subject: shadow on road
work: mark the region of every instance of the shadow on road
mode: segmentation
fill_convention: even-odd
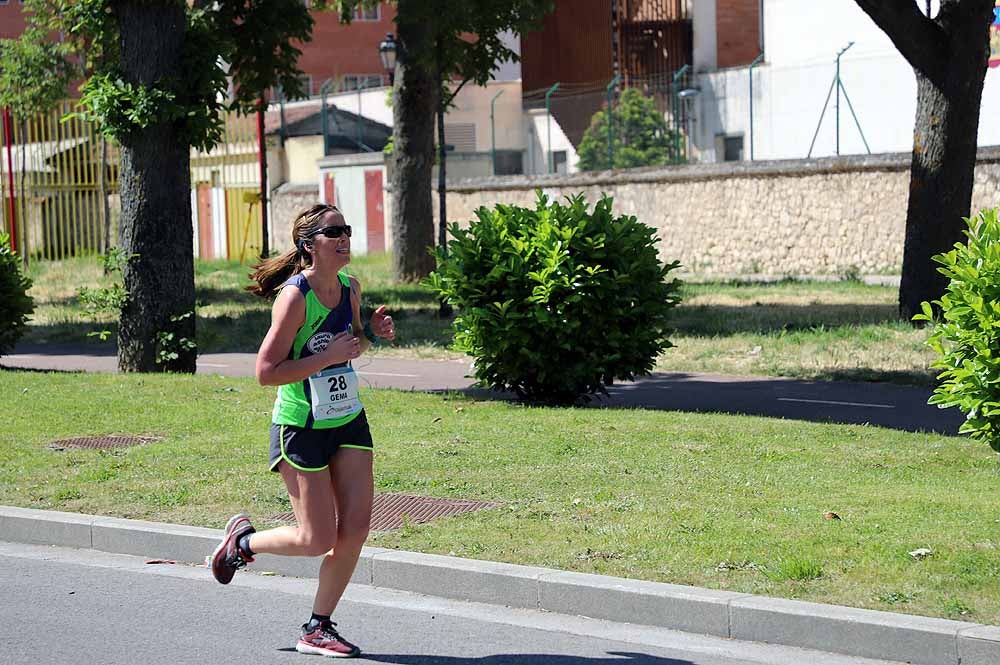
[[[642,378],[634,382],[611,386],[607,397],[597,397],[584,406],[588,408],[637,408],[673,411],[746,415],[824,423],[835,423],[877,426],[909,432],[931,432],[955,436],[964,418],[957,409],[942,410],[927,404],[932,389],[879,383],[859,383],[781,379],[757,379],[675,373],[664,373]],[[515,400],[515,395],[476,388],[457,391],[475,399]]]
[[[473,657],[422,655],[363,654],[362,657],[368,660],[397,665],[618,665],[694,665],[693,661],[661,657],[631,652],[608,652],[608,658],[599,658],[579,656],[544,654],[501,654]]]

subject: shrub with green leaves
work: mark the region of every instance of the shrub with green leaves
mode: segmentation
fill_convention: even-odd
[[[0,309],[0,356],[10,353],[25,331],[28,319],[34,310],[33,300],[27,293],[31,286],[31,280],[23,275],[20,268],[20,258],[11,248],[10,235],[0,232],[0,301],[3,305]]]
[[[451,224],[447,256],[437,251],[438,268],[424,283],[459,310],[454,323],[454,348],[474,356],[476,379],[492,388],[511,391],[528,400],[555,403],[571,403],[597,392],[606,393],[605,386],[651,372],[658,354],[672,345],[668,339],[668,311],[679,302],[679,281],[667,277],[680,263],[662,264],[657,253],[655,230],[629,215],[614,216],[611,197],[602,197],[590,211],[582,194],[568,199],[567,204],[551,203],[540,191],[535,209],[499,204],[494,209],[480,208],[467,230]]]
[[[940,382],[929,402],[942,408],[957,406],[967,416],[959,432],[988,443],[1000,451],[1000,226],[997,209],[981,211],[977,216],[965,220],[969,228],[964,232],[968,238],[967,244],[956,243],[954,250],[932,257],[940,266],[937,270],[950,279],[946,294],[932,303],[940,308],[941,318],[936,318],[931,302],[922,303],[923,314],[914,315],[914,320],[937,321],[928,343],[940,356],[931,366],[943,370],[938,377]]]
[[[84,286],[78,288],[78,301],[83,307],[83,315],[96,319],[102,316],[111,315],[116,318],[120,316],[121,309],[127,297],[127,293],[122,283],[121,274],[130,257],[121,247],[111,247],[106,255],[101,258],[105,275],[116,276],[117,280],[109,286],[99,287],[88,287]],[[88,336],[97,336],[101,341],[105,341],[111,336],[111,330],[104,330],[88,333]]]
[[[579,148],[579,168],[584,171],[614,168],[632,168],[666,164],[679,158],[680,136],[668,127],[662,113],[658,111],[653,98],[645,95],[637,89],[630,88],[625,90],[609,112],[606,108],[595,113],[581,141]],[[608,125],[611,121],[611,151],[608,146]]]

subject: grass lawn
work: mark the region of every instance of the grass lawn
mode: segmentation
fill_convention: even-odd
[[[34,283],[29,293],[35,300],[36,312],[22,343],[35,344],[113,344],[116,322],[114,317],[89,318],[78,303],[77,291],[80,286],[95,287],[111,285],[113,279],[104,275],[99,260],[92,258],[50,262],[34,262],[27,273]],[[198,345],[201,352],[256,351],[270,322],[270,303],[245,291],[244,287],[249,284],[250,266],[236,262],[198,260],[195,264]],[[444,321],[437,317],[438,302],[419,285],[394,285],[390,279],[391,269],[388,256],[356,257],[349,271],[358,276],[363,285],[363,304],[370,309],[385,303],[399,323],[396,344],[379,352],[385,355],[406,355],[411,357],[459,355],[447,351],[446,347],[450,342],[450,320]],[[111,341],[101,342],[87,334],[104,330],[112,330]]]
[[[588,572],[998,624],[1000,619],[1000,521],[995,499],[1000,463],[989,447],[961,439],[860,426],[828,425],[749,417],[628,410],[532,408],[464,397],[366,390],[364,394],[376,439],[377,491],[499,501],[502,507],[372,536],[372,545]],[[58,374],[0,370],[0,392],[7,397],[5,426],[0,433],[0,504],[220,527],[233,512],[247,510],[260,522],[290,508],[280,478],[266,470],[267,430],[273,393],[249,380],[207,376]],[[71,436],[127,433],[162,436],[159,442],[120,451],[53,450],[47,444]],[[919,560],[907,553],[928,547],[931,555]],[[825,519],[828,510],[843,519]]]
[[[930,385],[935,374],[927,370],[934,353],[923,344],[929,333],[896,320],[896,289],[851,282],[785,282],[770,284],[722,283],[685,284],[682,303],[674,312],[674,347],[659,357],[656,368],[662,371],[694,371],[749,375],[773,375],[817,379],[852,379]],[[256,350],[269,322],[269,304],[243,291],[249,267],[237,263],[200,261],[196,263],[199,348],[204,352]],[[363,281],[365,306],[387,305],[397,320],[397,342],[379,353],[415,357],[460,357],[447,348],[451,338],[450,321],[438,318],[436,298],[418,285],[396,285],[391,282],[388,256],[357,257],[349,269]],[[36,314],[23,343],[70,343],[98,343],[86,333],[115,327],[114,320],[93,321],[84,317],[76,299],[77,287],[108,284],[96,259],[75,259],[69,261],[33,264],[29,274],[35,282],[31,292],[36,301]]]
[[[784,281],[770,284],[730,283],[685,284],[682,304],[674,311],[674,346],[658,358],[657,369],[664,371],[693,371],[745,375],[771,375],[826,380],[888,381],[901,384],[932,385],[937,372],[926,369],[936,356],[924,343],[930,333],[897,319],[897,289],[853,281],[831,282],[806,282]]]

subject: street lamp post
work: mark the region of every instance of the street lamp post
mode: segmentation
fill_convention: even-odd
[[[690,68],[690,64],[685,64],[674,74],[671,85],[673,96],[673,110],[675,134],[675,163],[680,163],[680,158],[681,140],[680,131],[681,131],[679,110],[680,104],[680,99],[678,95],[679,89],[679,82],[681,78]]]
[[[321,130],[323,137],[323,156],[329,155],[329,121],[328,94],[330,90],[336,83],[335,79],[329,77],[322,85],[320,89],[321,101]]]
[[[491,153],[492,175],[496,176],[496,155],[495,135],[494,106],[498,97],[503,94],[504,90],[502,88],[491,100],[490,112],[491,132]]]
[[[613,169],[613,156],[614,152],[613,141],[613,121],[612,98],[613,91],[620,81],[621,78],[619,74],[615,74],[614,78],[611,80],[606,88],[607,102],[607,125],[608,147],[608,170]]]
[[[750,161],[754,161],[754,121],[753,104],[753,71],[756,65],[760,63],[764,57],[764,53],[760,53],[749,66],[749,127]]]
[[[384,69],[388,75],[390,86],[394,85],[394,77],[397,60],[397,43],[393,33],[387,33],[386,38],[378,45],[378,50]]]
[[[693,87],[678,91],[677,95],[678,99],[685,105],[684,116],[684,127],[687,140],[685,141],[684,152],[685,161],[690,160],[690,138],[693,132],[691,127],[692,119],[692,114],[687,104],[700,94],[700,88],[696,87]]]
[[[552,157],[551,142],[551,118],[550,97],[559,87],[561,83],[557,82],[545,93],[545,99],[547,123],[548,161],[547,159],[548,165],[547,172],[551,173],[554,169],[554,161]]]

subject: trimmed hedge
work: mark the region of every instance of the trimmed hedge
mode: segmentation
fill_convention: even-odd
[[[582,195],[569,198],[565,205],[549,201],[540,191],[535,209],[499,204],[492,209],[480,208],[467,230],[451,224],[447,255],[437,250],[438,269],[424,282],[442,298],[459,309],[454,324],[454,348],[474,356],[476,379],[494,389],[509,391],[531,401],[568,404],[605,390],[616,380],[628,380],[651,371],[658,355],[672,345],[668,339],[668,311],[679,302],[679,281],[667,277],[680,263],[662,264],[657,253],[655,230],[630,216],[612,214],[612,198],[602,197],[590,211]]]
[[[939,300],[922,303],[923,314],[914,315],[914,320],[935,322],[934,332],[927,342],[940,356],[931,366],[942,370],[938,377],[940,383],[928,402],[942,408],[957,407],[967,416],[959,432],[988,443],[1000,451],[1000,226],[997,209],[982,211],[974,217],[966,220],[968,241],[965,245],[957,243],[952,251],[932,257],[940,266],[937,270],[950,279],[945,295]],[[933,304],[940,308],[941,318],[936,320]]]
[[[11,247],[10,236],[5,233],[0,233],[0,304],[0,356],[10,353],[24,333],[27,322],[34,309],[33,300],[27,293],[31,286],[31,281],[21,273],[20,260]]]

